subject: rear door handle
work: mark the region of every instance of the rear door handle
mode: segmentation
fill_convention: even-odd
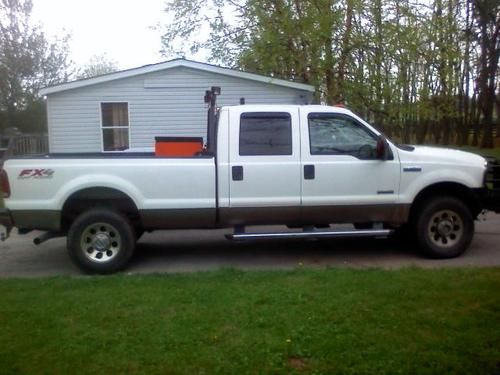
[[[315,166],[313,165],[304,165],[304,179],[309,180],[315,179]]]
[[[235,181],[242,181],[244,176],[243,171],[243,167],[241,166],[232,166],[232,180]]]

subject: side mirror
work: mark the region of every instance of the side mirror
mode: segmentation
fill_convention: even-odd
[[[387,141],[384,136],[379,136],[377,141],[376,150],[376,158],[379,160],[392,160],[393,158],[392,152],[390,147]]]

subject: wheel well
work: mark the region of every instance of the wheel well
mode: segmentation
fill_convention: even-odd
[[[116,189],[104,187],[94,187],[81,190],[72,194],[66,201],[63,207],[61,217],[61,228],[63,232],[67,232],[71,224],[82,212],[94,207],[103,207],[112,209],[120,212],[128,217],[132,224],[136,227],[140,225],[140,221],[139,212],[133,200],[126,194]]]
[[[410,219],[414,217],[415,214],[419,212],[423,204],[432,197],[437,196],[450,196],[458,199],[464,203],[469,209],[473,217],[476,217],[481,211],[481,206],[479,201],[470,188],[458,183],[448,182],[440,183],[429,186],[422,190],[415,198],[410,211]]]

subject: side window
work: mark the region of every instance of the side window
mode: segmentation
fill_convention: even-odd
[[[310,148],[311,155],[350,155],[360,159],[371,159],[376,157],[376,153],[377,137],[373,134],[365,127],[354,119],[344,115],[327,113],[311,113],[308,117]]]
[[[129,128],[128,107],[128,103],[124,102],[115,102],[109,103],[101,102],[101,116],[103,145],[103,151],[122,151],[129,148]]]
[[[239,150],[239,155],[244,156],[275,155],[292,155],[292,140],[291,117],[289,113],[261,113],[258,112],[254,113],[242,113],[240,119]]]

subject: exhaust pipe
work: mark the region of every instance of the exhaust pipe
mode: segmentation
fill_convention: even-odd
[[[204,102],[208,104],[207,123],[207,147],[206,151],[211,154],[215,155],[216,151],[217,133],[217,123],[216,102],[217,96],[221,94],[221,88],[214,85],[211,89],[205,92]]]
[[[53,238],[60,237],[63,235],[57,232],[50,232],[50,231],[42,234],[34,239],[33,242],[35,245],[39,245]]]

